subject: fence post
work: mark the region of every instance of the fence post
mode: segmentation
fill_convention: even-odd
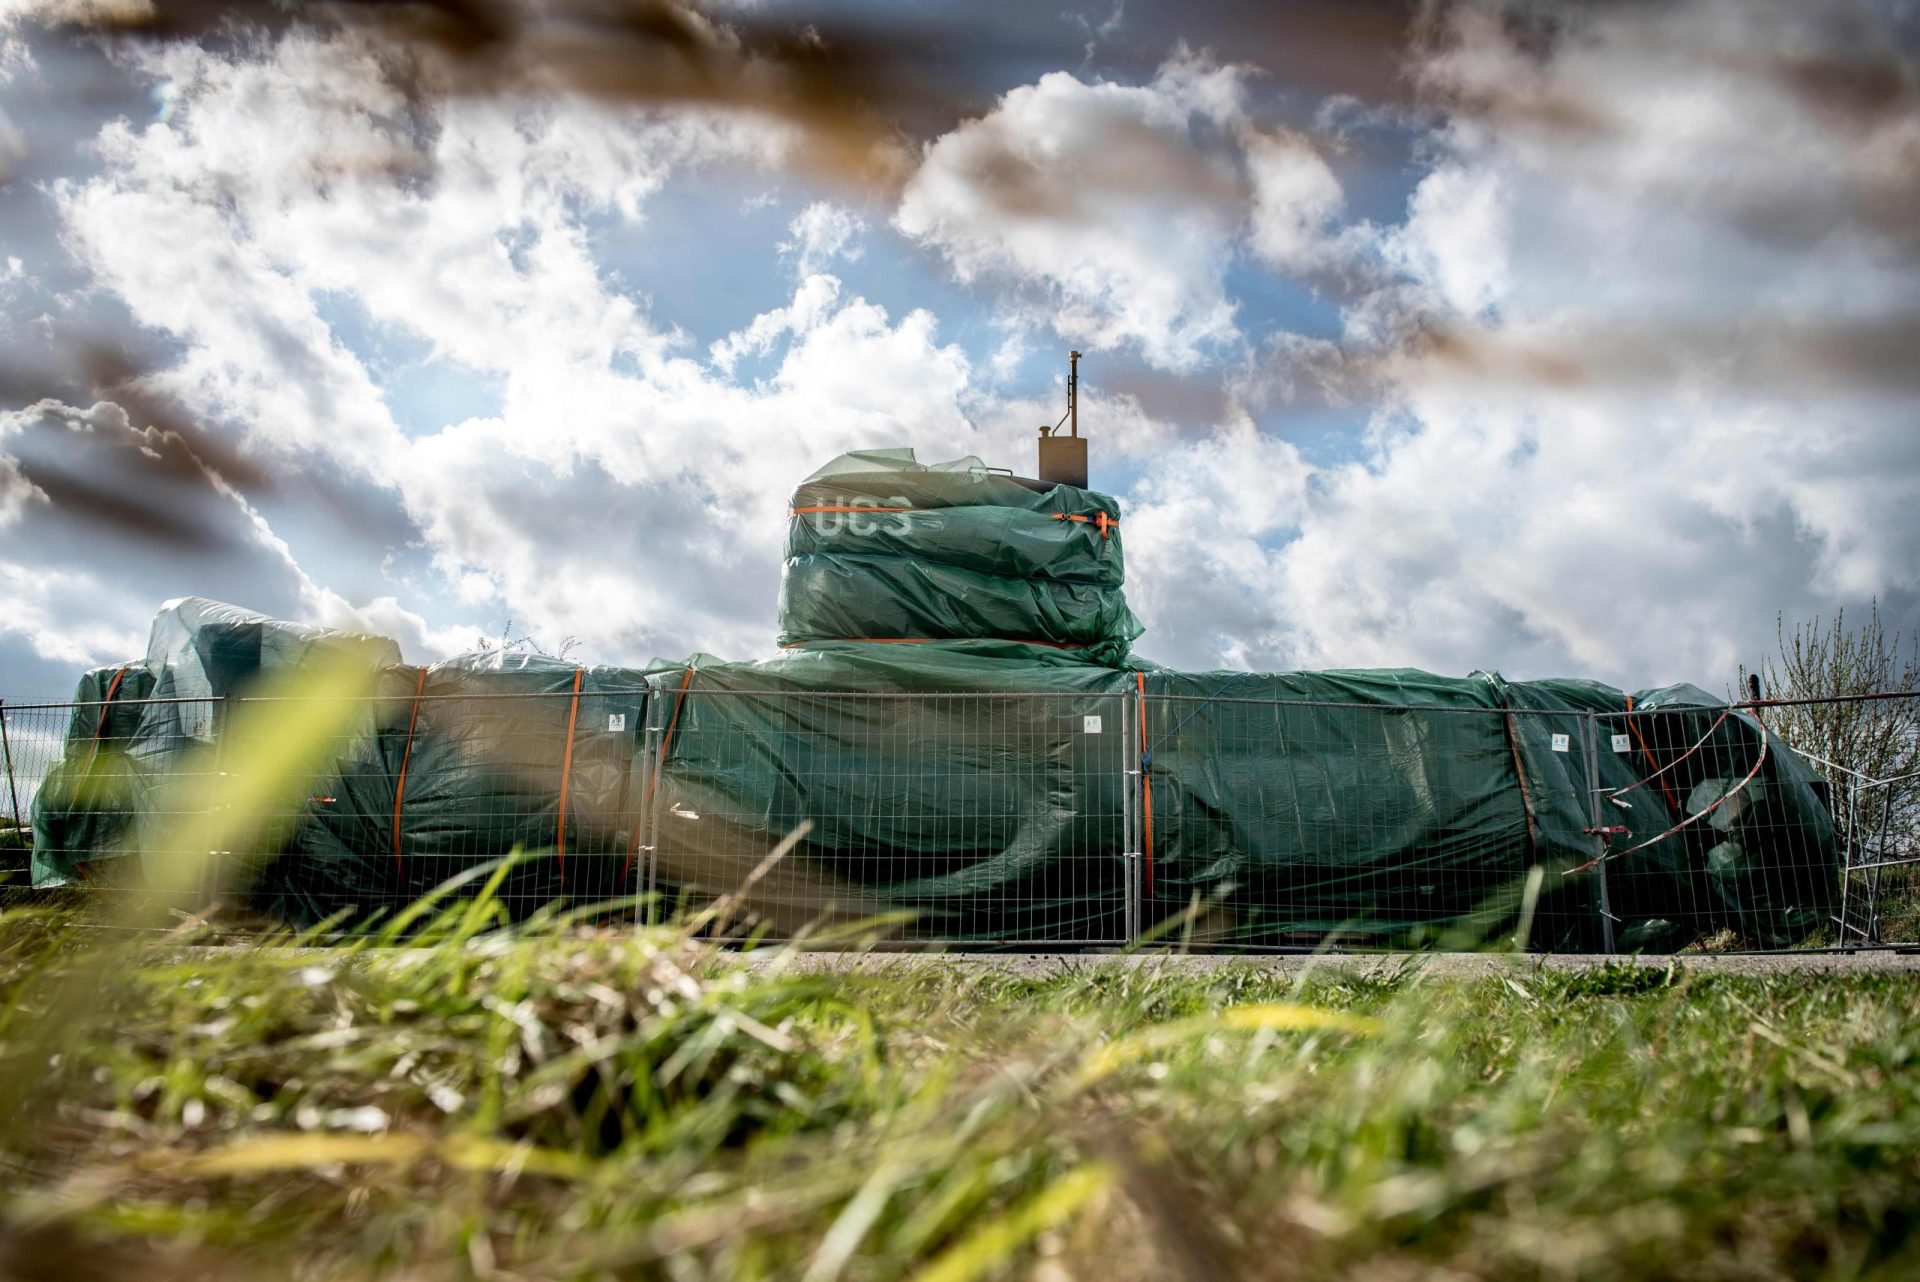
[[[1883,813],[1876,839],[1876,847],[1871,866],[1867,870],[1866,898],[1867,902],[1867,921],[1866,940],[1870,943],[1882,943],[1880,919],[1878,913],[1878,894],[1888,847],[1888,831],[1891,825],[1891,812],[1893,796],[1892,783],[1882,781]]]
[[[0,751],[4,751],[4,760],[16,837],[20,837],[25,832],[22,819],[11,751],[4,699],[0,697]]]
[[[1839,942],[1846,943],[1851,926],[1850,909],[1853,882],[1855,814],[1857,810],[1857,781],[1849,776],[1846,780],[1843,805],[1834,808],[1836,828],[1839,835],[1842,864],[1841,868],[1838,913],[1834,919],[1839,929]]]
[[[659,690],[649,693],[643,760],[641,804],[636,822],[639,826],[639,859],[640,895],[649,897],[656,893],[658,880],[657,821],[658,781],[662,765],[661,754],[663,730],[659,716],[670,701],[662,697]],[[649,921],[659,921],[660,905],[651,898],[646,898],[640,907]]]
[[[1586,726],[1582,744],[1588,784],[1588,811],[1592,827],[1596,829],[1606,825],[1607,819],[1602,813],[1598,760],[1597,730],[1598,712],[1588,711],[1583,714]],[[1595,868],[1597,904],[1600,915],[1603,953],[1610,955],[1615,953],[1614,919],[1611,910],[1607,880],[1607,861],[1608,842],[1604,836],[1595,835],[1601,857]]]
[[[239,696],[232,692],[215,697],[209,712],[213,759],[212,766],[217,810],[232,811],[234,794],[225,769],[227,744]],[[203,906],[211,900],[219,888],[225,885],[228,867],[233,861],[234,851],[208,849],[201,867],[199,896]],[[203,818],[204,833],[210,835],[216,823],[210,815]],[[243,820],[251,819],[258,824],[259,816],[247,816]]]
[[[1142,885],[1139,801],[1141,770],[1141,745],[1138,739],[1140,713],[1138,692],[1128,688],[1121,695],[1122,813],[1124,925],[1127,947],[1139,944],[1143,928]]]

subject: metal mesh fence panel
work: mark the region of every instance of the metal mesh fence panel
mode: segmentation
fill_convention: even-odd
[[[1623,949],[1663,950],[1701,938],[1759,948],[1781,947],[1825,936],[1840,893],[1844,855],[1827,783],[1806,761],[1764,728],[1764,713],[1730,708],[1656,706],[1596,715],[1596,742],[1603,748],[1595,814],[1606,833],[1608,884]]]
[[[1099,694],[940,694],[693,690],[663,704],[658,771],[648,809],[649,883],[666,903],[738,892],[742,918],[777,937],[867,924],[873,933],[901,939],[981,943],[1120,944],[1127,938],[1125,697]],[[756,873],[770,846],[792,833],[794,849],[772,869]]]
[[[816,694],[706,691],[645,701],[635,690],[437,693],[396,679],[394,690],[366,702],[322,767],[247,802],[249,814],[232,815],[226,726],[236,713],[293,723],[305,714],[300,700],[247,699],[15,706],[6,710],[11,777],[37,886],[83,885],[97,892],[151,884],[166,871],[192,865],[206,895],[224,887],[253,909],[292,923],[364,920],[395,912],[453,878],[473,878],[519,850],[495,896],[512,914],[622,902],[649,890],[668,906],[696,913],[724,896],[730,913],[715,929],[779,938],[857,925],[863,937],[979,943],[1122,944],[1130,907],[1123,847],[1127,739],[1120,696]],[[791,833],[785,857],[761,866]],[[200,807],[228,811],[212,825]]]
[[[1145,917],[1158,935],[1206,944],[1280,948],[1478,946],[1505,942],[1521,929],[1533,947],[1603,948],[1594,900],[1596,877],[1567,875],[1595,850],[1580,818],[1588,794],[1583,714],[1282,700],[1148,696],[1142,704],[1150,807]]]
[[[517,851],[521,856],[503,872],[496,896],[516,917],[553,904],[581,908],[632,898],[636,885],[633,838],[637,831],[645,689],[595,687],[582,669],[568,690],[523,692],[466,686],[438,692],[428,688],[379,700],[335,770],[306,798],[304,814],[284,855],[261,869],[254,897],[279,915],[305,920],[377,906],[393,910],[458,877],[474,878]]]
[[[915,693],[661,687],[607,670],[565,669],[538,691],[502,688],[502,677],[435,688],[414,669],[398,669],[349,718],[344,737],[307,776],[236,802],[235,717],[292,725],[302,716],[298,700],[144,698],[0,705],[7,777],[0,826],[11,882],[108,894],[188,870],[207,897],[223,891],[263,916],[298,923],[389,915],[453,878],[477,879],[520,850],[497,896],[511,914],[611,904],[601,920],[631,921],[644,894],[652,912],[708,912],[708,929],[771,939],[823,933],[966,946],[1113,946],[1139,941],[1236,948],[1524,946],[1575,951],[1662,951],[1702,941],[1728,948],[1920,944],[1920,697],[1721,707],[1694,704],[1599,711],[1266,699],[1108,691]]]
[[[1770,727],[1812,771],[1832,814],[1843,863],[1838,901],[1820,938],[1839,945],[1920,944],[1920,695],[1902,693],[1841,699],[1784,701],[1763,709]]]
[[[156,839],[175,800],[156,785],[180,755],[156,736],[140,734],[143,715],[150,713],[204,743],[212,743],[215,707],[208,701],[189,701],[183,708],[152,700],[116,703],[100,700],[76,703],[0,705],[5,734],[9,821],[15,823],[11,870],[16,883],[30,878],[39,885],[89,884],[110,886],[139,880],[138,858],[145,829],[147,841]]]
[[[151,699],[125,703],[12,706],[5,709],[13,760],[10,789],[19,795],[26,828],[16,879],[26,873],[36,887],[153,888],[233,898],[257,912],[302,926],[333,918],[346,924],[398,910],[457,876],[476,876],[518,851],[498,890],[498,901],[516,916],[553,904],[586,905],[632,895],[632,780],[638,761],[641,697],[611,694],[422,693],[406,672],[389,693],[354,703],[309,767],[285,770],[262,786],[229,731],[238,716],[294,734],[317,710],[299,699]]]

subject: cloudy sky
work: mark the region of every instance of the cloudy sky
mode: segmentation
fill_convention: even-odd
[[[1423,666],[1721,686],[1772,645],[1775,622],[1879,601],[1910,632],[1920,618],[1920,5],[1801,0],[1543,5],[1030,5],[549,4],[537,13],[458,5],[387,15],[134,0],[0,0],[0,694],[64,692],[78,667],[138,655],[156,605],[195,592],[284,616],[384,631],[422,661],[511,630],[600,661],[771,651],[786,494],[838,451],[892,445],[1030,471],[1036,425],[1059,417],[1067,347],[1080,348],[1094,485],[1121,497],[1141,653],[1185,667]]]

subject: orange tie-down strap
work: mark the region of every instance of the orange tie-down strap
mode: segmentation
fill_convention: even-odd
[[[407,775],[425,678],[426,667],[417,669],[416,688],[412,702],[403,754],[398,773],[393,814],[393,849],[397,869],[403,860],[402,818]]]
[[[1119,521],[1103,512],[1098,512],[1091,516],[1061,513],[1053,514],[1052,519],[1073,522],[1091,524],[1097,527],[1102,539],[1108,539],[1110,530],[1119,528]]]
[[[83,777],[90,776],[99,754],[101,741],[104,735],[112,704],[128,669],[123,665],[118,670],[110,683],[102,702],[93,737],[87,765],[83,772]]]
[[[1637,718],[1629,716],[1627,720],[1629,730],[1635,743],[1657,775],[1661,773],[1660,763],[1652,750],[1646,743],[1640,732]],[[1663,776],[1660,780],[1660,788],[1674,815],[1681,815],[1685,813],[1677,796],[1668,781]],[[1626,698],[1626,709],[1630,714],[1634,709],[1634,698],[1629,694]]]
[[[111,706],[124,678],[127,668],[124,664],[116,673],[110,684],[103,701],[93,737],[87,765],[83,771],[83,778],[90,778],[99,753]],[[92,884],[94,880],[89,861],[76,861],[75,868],[85,883]]]
[[[950,510],[945,508],[916,508],[893,506],[861,505],[814,505],[789,509],[790,517],[812,514],[831,513],[906,513],[939,512]],[[1103,511],[1091,515],[1059,513],[1052,514],[1050,519],[1095,525],[1103,539],[1109,538],[1109,531],[1119,527],[1120,522]]]

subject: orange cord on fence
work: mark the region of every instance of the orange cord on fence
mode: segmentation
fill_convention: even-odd
[[[1690,758],[1707,743],[1732,713],[1732,707],[1724,709],[1703,735],[1682,753],[1664,766],[1658,766],[1654,773],[1634,784],[1609,794],[1609,800],[1625,805],[1619,799],[1658,779],[1670,805],[1678,812],[1678,801],[1663,777]],[[1650,761],[1657,765],[1650,751],[1647,755]],[[1632,701],[1630,695],[1628,701],[1630,710]]]
[[[424,685],[426,669],[422,667],[417,670],[416,687],[412,701],[405,743],[397,780],[393,816],[393,849],[397,869],[403,863],[402,816],[408,767]]]
[[[1605,862],[1641,851],[1681,831],[1706,818],[1746,788],[1757,777],[1770,756],[1770,737],[1764,721],[1755,707],[1754,716],[1761,729],[1761,748],[1754,765],[1742,779],[1713,802],[1694,814],[1684,817],[1659,834],[1621,851],[1603,850],[1602,854],[1582,865],[1567,870],[1563,875],[1570,876],[1587,871]],[[1591,834],[1600,835],[1605,846],[1613,836],[1627,831],[1617,826],[1586,830]]]

